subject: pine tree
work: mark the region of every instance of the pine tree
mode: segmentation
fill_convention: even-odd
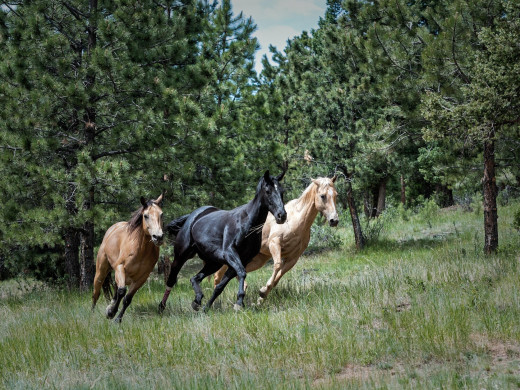
[[[140,195],[157,195],[164,185],[163,178],[167,168],[161,158],[171,152],[170,140],[195,121],[197,114],[189,115],[190,109],[196,105],[186,92],[194,85],[199,70],[193,65],[197,57],[197,35],[200,31],[200,11],[194,2],[188,0],[165,6],[158,3],[96,2],[40,0],[17,5],[16,10],[4,13],[7,29],[3,29],[3,38],[9,34],[1,62],[0,75],[3,81],[0,93],[3,106],[0,131],[4,175],[3,196],[11,200],[10,210],[2,210],[1,217],[7,227],[2,231],[3,249],[12,256],[12,250],[31,250],[48,254],[50,248],[55,248],[54,262],[62,265],[64,261],[70,284],[89,289],[93,273],[95,237],[101,235],[104,229],[134,208]],[[14,183],[8,182],[9,177],[20,178]],[[24,256],[26,266],[31,266],[28,256]],[[78,268],[78,253],[82,259]]]
[[[518,117],[519,92],[518,67],[519,51],[516,43],[519,30],[519,7],[505,0],[484,3],[478,2],[470,3],[460,2],[453,3],[453,15],[440,22],[441,32],[431,45],[432,49],[427,58],[430,79],[438,80],[440,92],[430,91],[425,100],[424,114],[431,123],[425,134],[427,137],[436,138],[449,136],[473,143],[482,145],[484,169],[483,176],[484,216],[484,251],[488,254],[494,253],[498,247],[498,229],[496,173],[496,141],[517,127],[520,121]],[[443,64],[438,60],[443,57],[451,60]]]

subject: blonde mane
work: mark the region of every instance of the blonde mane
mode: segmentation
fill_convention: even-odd
[[[313,179],[308,186],[304,191],[300,197],[295,200],[296,210],[300,211],[306,205],[312,202],[314,202],[314,198],[317,191],[319,187],[326,186],[333,186],[333,182],[330,178],[320,177],[321,178]]]

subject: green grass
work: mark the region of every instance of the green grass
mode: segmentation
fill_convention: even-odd
[[[106,320],[104,314],[105,304],[101,298],[95,311],[90,312],[90,295],[55,290],[38,285],[33,289],[12,281],[0,283],[0,388],[202,388],[274,388],[520,388],[520,235],[512,226],[513,207],[499,208],[500,250],[496,256],[486,257],[482,253],[483,216],[457,210],[441,211],[427,221],[417,215],[404,222],[395,217],[386,222],[387,227],[377,242],[360,253],[355,253],[350,229],[339,228],[344,245],[338,250],[322,251],[302,258],[292,271],[287,274],[262,306],[255,306],[258,290],[270,276],[271,266],[248,275],[247,309],[237,314],[232,310],[237,288],[236,280],[230,283],[211,311],[205,314],[193,312],[190,305],[194,296],[188,279],[201,265],[195,260],[187,264],[162,316],[157,314],[157,305],[164,291],[163,281],[156,275],[137,293],[121,324]],[[206,300],[211,292],[211,284],[203,282]]]

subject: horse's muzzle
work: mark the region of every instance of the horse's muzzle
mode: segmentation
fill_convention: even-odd
[[[163,241],[163,235],[152,235],[151,239],[154,244],[159,247],[160,246],[162,245]]]
[[[336,227],[338,225],[339,221],[338,219],[330,219],[329,221],[329,225],[332,227]]]
[[[275,219],[277,224],[284,224],[287,219],[287,214],[286,212],[280,213],[282,212],[278,212],[277,214],[276,212]]]

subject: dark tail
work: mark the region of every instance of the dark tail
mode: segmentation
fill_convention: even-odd
[[[115,283],[112,278],[112,272],[110,271],[105,278],[105,279],[102,286],[105,298],[106,298],[107,302],[111,301],[115,294],[116,287]]]
[[[165,229],[167,233],[167,234],[172,235],[174,239],[175,238],[180,230],[183,226],[190,215],[191,214],[187,214],[183,216],[174,220],[167,224]]]

